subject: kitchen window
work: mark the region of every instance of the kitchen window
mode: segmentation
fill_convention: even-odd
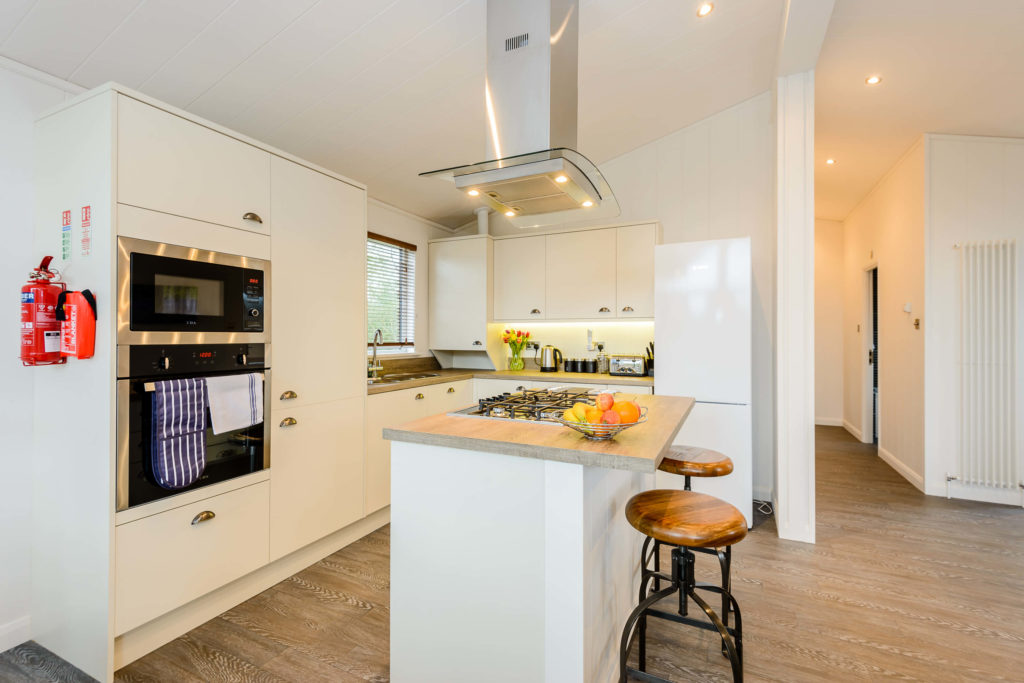
[[[415,352],[415,285],[416,245],[373,233],[368,233],[367,249],[367,347],[372,347],[374,334],[378,329],[382,330],[384,342],[381,346],[393,352]]]

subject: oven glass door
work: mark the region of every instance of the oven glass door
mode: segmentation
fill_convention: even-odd
[[[141,253],[132,253],[130,259],[130,329],[136,331],[246,332],[261,332],[263,328],[262,312],[263,275],[262,271],[220,264]]]
[[[118,476],[118,487],[127,487],[127,497],[124,491],[118,491],[118,510],[125,509],[264,469],[265,463],[265,423],[220,434],[213,434],[208,408],[206,412],[206,465],[202,475],[192,485],[178,489],[164,489],[155,483],[152,466],[151,447],[152,414],[154,393],[145,391],[145,384],[155,379],[119,379],[119,389],[127,391],[127,433],[121,433],[120,438],[126,440],[126,455],[118,465],[127,469]]]

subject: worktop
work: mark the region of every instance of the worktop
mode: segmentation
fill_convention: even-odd
[[[694,405],[694,398],[642,395],[636,399],[640,405],[648,408],[647,421],[624,431],[611,440],[590,440],[574,430],[556,423],[519,421],[462,415],[438,414],[384,430],[384,439],[427,445],[440,446],[606,468],[654,473]]]
[[[559,372],[541,372],[537,370],[525,370],[519,371],[499,370],[495,371],[468,369],[440,369],[429,371],[437,373],[437,377],[430,377],[408,380],[387,384],[368,385],[367,393],[371,395],[455,381],[474,379],[520,379],[538,382],[554,382],[567,385],[610,384],[627,386],[654,387],[654,377],[613,376],[608,374]]]

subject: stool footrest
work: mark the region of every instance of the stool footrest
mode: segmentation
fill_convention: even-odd
[[[691,626],[710,631],[719,632],[715,625],[705,620],[682,616],[676,613],[651,608],[646,611],[646,615],[672,621],[678,623]],[[728,628],[729,635],[735,636],[735,628]]]
[[[626,671],[629,677],[643,681],[646,683],[673,683],[672,681],[634,668],[627,668]]]

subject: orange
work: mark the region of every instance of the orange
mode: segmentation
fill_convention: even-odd
[[[600,424],[604,411],[596,407],[590,406],[586,411],[586,422],[593,424]]]
[[[640,412],[638,407],[634,402],[628,401],[618,401],[612,406],[612,410],[619,414],[622,423],[634,423],[638,421],[640,417]]]

